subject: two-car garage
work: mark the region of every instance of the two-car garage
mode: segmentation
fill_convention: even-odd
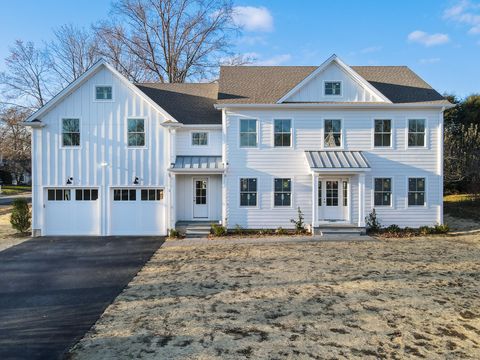
[[[102,193],[101,188],[81,188],[70,187],[66,188],[45,188],[44,203],[44,224],[43,235],[114,235],[133,236],[142,235],[151,236],[166,235],[166,223],[165,219],[166,209],[163,188],[139,188],[135,187],[119,188],[110,188]],[[107,194],[107,199],[102,199],[103,193]]]

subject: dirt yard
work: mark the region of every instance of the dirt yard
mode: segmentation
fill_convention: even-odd
[[[12,246],[16,245],[25,241],[29,239],[29,237],[23,236],[16,234],[14,228],[13,230],[11,226],[10,221],[11,206],[0,205],[0,251],[4,250]]]
[[[70,355],[74,359],[235,359],[239,358],[264,359],[411,358],[480,358],[480,234],[459,235],[432,238],[398,239],[363,242],[329,242],[252,245],[204,245],[161,248],[152,259],[107,310],[90,332],[75,346]]]

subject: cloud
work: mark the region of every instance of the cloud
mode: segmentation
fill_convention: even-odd
[[[246,31],[256,32],[269,32],[273,31],[274,27],[273,22],[273,18],[269,10],[265,7],[241,6],[236,6],[233,10],[233,20],[235,24],[241,27]]]
[[[263,36],[243,36],[238,39],[238,44],[251,46],[256,45],[266,45],[267,43],[267,39]]]
[[[275,55],[269,58],[263,59],[260,55],[256,54],[256,61],[254,61],[253,65],[268,66],[275,66],[284,64],[288,62],[292,59],[292,55],[290,54],[283,54]]]
[[[436,63],[440,61],[440,58],[424,58],[419,60],[419,62],[422,64],[431,64]]]
[[[451,7],[446,9],[443,14],[444,19],[450,20],[460,24],[466,25],[470,27],[468,34],[480,34],[480,4],[473,3],[468,0],[462,0],[458,2],[458,3]]]
[[[417,30],[412,32],[408,35],[408,39],[410,42],[414,42],[422,44],[428,47],[447,43],[451,40],[447,34],[437,33],[433,34],[429,34],[423,31]]]
[[[383,48],[380,46],[370,46],[372,47],[367,47],[360,50],[359,52],[363,54],[366,54],[380,51]]]

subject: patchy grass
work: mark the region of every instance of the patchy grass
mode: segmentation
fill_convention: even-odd
[[[457,195],[448,195],[444,197],[444,212],[449,215],[461,218],[472,219],[476,221],[480,221],[480,199],[474,200],[470,195],[466,194],[459,194]]]
[[[31,192],[31,186],[27,186],[19,185],[21,186],[9,185],[1,185],[1,195],[6,195],[4,196],[11,195],[16,195]]]
[[[253,245],[237,244],[184,246],[161,248],[106,311],[96,324],[72,350],[69,356],[73,359],[123,359],[140,358],[163,359],[313,359],[354,358],[362,359],[439,358],[477,359],[480,352],[480,262],[480,235],[445,236],[409,239],[351,242],[266,243]]]

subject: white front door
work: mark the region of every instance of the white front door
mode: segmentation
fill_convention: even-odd
[[[318,179],[318,208],[319,220],[328,222],[345,221],[348,219],[348,205],[349,201],[348,196],[348,183],[346,180],[338,179]]]
[[[208,218],[208,178],[193,178],[193,218]]]

